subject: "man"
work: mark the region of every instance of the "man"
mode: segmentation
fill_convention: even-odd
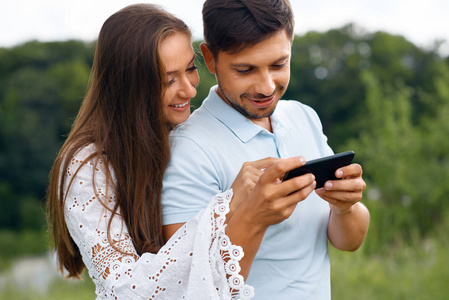
[[[288,170],[302,165],[305,161],[332,154],[318,117],[312,109],[296,101],[279,101],[289,84],[291,48],[293,37],[293,16],[288,0],[267,1],[249,0],[206,0],[203,7],[204,35],[205,43],[200,46],[209,71],[216,76],[218,86],[212,87],[209,95],[198,110],[173,133],[171,160],[165,172],[162,197],[164,228],[166,238],[204,207],[214,195],[230,188],[243,163],[269,157],[282,158],[252,165],[254,169],[261,168],[256,174],[248,196],[244,201],[233,199],[237,203],[231,210],[226,231],[232,242],[243,247],[245,254],[242,270],[251,267],[246,283],[255,287],[256,299],[330,299],[330,269],[327,246],[327,241],[340,250],[354,251],[362,244],[368,228],[369,214],[365,206],[360,203],[365,184],[362,178],[362,169],[357,163],[341,168],[335,174],[343,180],[328,181],[324,188],[314,190],[315,184],[313,175],[309,174],[283,182],[278,179]]]

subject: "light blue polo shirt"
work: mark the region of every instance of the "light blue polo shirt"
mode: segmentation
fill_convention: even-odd
[[[216,87],[212,87],[202,106],[195,111],[188,120],[171,133],[172,149],[171,158],[164,176],[162,196],[163,225],[186,222],[207,205],[214,195],[230,188],[243,163],[269,157],[287,158],[300,155],[309,160],[333,154],[322,131],[321,122],[313,109],[296,101],[279,101],[271,118],[273,134],[255,124],[223,101],[215,92]],[[289,219],[268,228],[251,268],[247,283],[255,287],[256,299],[284,300],[303,299],[330,299],[330,268],[327,245],[327,228],[329,216],[329,205],[313,192],[308,198],[298,204],[294,212]]]

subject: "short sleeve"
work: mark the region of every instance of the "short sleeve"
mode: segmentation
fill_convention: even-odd
[[[189,138],[174,135],[172,138],[172,149],[170,161],[164,174],[162,196],[162,203],[163,221],[164,225],[179,223],[183,223],[189,220],[199,211],[207,206],[209,200],[216,194],[221,192],[219,179],[216,168],[209,156],[202,147]]]
[[[323,127],[320,119],[316,111],[309,106],[302,104],[297,102],[302,108],[305,112],[309,120],[310,120],[311,128],[310,128],[317,144],[320,152],[320,156],[325,156],[332,155],[333,151],[331,147],[327,144],[328,139],[323,131]]]

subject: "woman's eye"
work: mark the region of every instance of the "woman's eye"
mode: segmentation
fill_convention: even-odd
[[[168,81],[168,85],[173,85],[171,84],[175,83],[175,79],[173,79],[175,78],[171,79]]]
[[[187,69],[188,72],[190,72],[194,71],[198,69],[198,67],[194,65],[193,67]]]

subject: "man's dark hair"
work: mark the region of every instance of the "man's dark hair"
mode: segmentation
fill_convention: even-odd
[[[279,31],[284,29],[289,37],[293,38],[294,21],[292,9],[288,0],[206,0],[203,6],[202,15],[203,13],[204,38],[206,43],[214,57],[221,51],[232,53],[237,53],[248,46],[254,45],[264,40]]]

